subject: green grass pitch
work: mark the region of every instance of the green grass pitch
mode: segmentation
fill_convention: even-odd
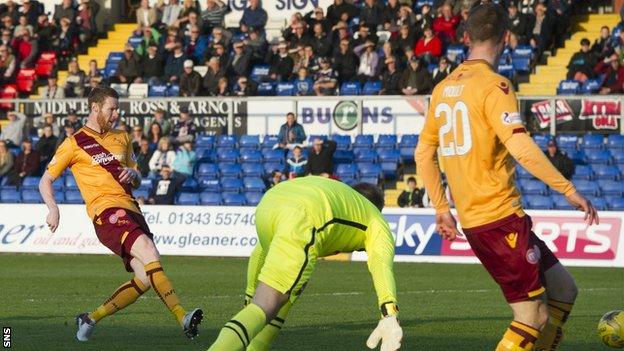
[[[220,328],[242,305],[245,282],[246,260],[192,257],[163,257],[162,263],[186,308],[200,306],[206,313],[199,337],[192,341],[186,340],[173,318],[151,290],[135,304],[100,323],[89,343],[79,343],[74,339],[75,329],[73,318],[77,313],[90,310],[98,305],[122,283],[130,279],[119,259],[113,256],[85,255],[38,255],[0,254],[0,326],[12,326],[12,349],[20,350],[205,350],[215,338]],[[403,350],[492,350],[512,317],[499,290],[480,265],[396,263],[395,270],[404,337]],[[364,350],[366,339],[378,320],[375,295],[365,263],[324,261],[319,263],[307,289],[295,306],[272,350]],[[624,308],[624,270],[612,268],[570,268],[581,291],[566,330],[566,336],[560,350],[593,351],[608,350],[596,337],[596,325],[601,315],[610,310]]]

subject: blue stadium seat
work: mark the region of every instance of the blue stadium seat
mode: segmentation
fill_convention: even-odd
[[[149,190],[152,189],[153,185],[153,180],[149,178],[142,178],[141,181],[139,188],[140,189],[145,189]]]
[[[277,170],[278,171],[283,172],[285,167],[284,166],[282,163],[276,162],[268,162],[263,164],[265,174],[268,175],[272,172]]]
[[[195,146],[198,147],[203,147],[207,149],[211,149],[214,147],[215,141],[215,135],[199,134],[196,139],[195,142]]]
[[[205,191],[199,194],[200,198],[200,203],[201,205],[210,206],[217,206],[221,205],[222,201],[221,193],[217,192],[209,191]]]
[[[166,97],[167,95],[167,86],[165,85],[150,85],[148,89],[148,97]]]
[[[266,190],[266,186],[263,180],[259,177],[245,177],[243,180],[244,191],[249,192],[263,192]]]
[[[620,181],[613,180],[606,179],[597,180],[602,193],[605,196],[624,196],[624,182]]]
[[[208,163],[206,162],[216,163],[217,161],[217,150],[215,149],[205,149],[201,148],[203,149],[202,153],[196,152],[197,155],[200,155],[200,160],[199,158],[198,162]]]
[[[557,95],[573,95],[578,94],[580,90],[581,84],[579,81],[573,80],[564,80],[559,83],[559,85],[557,88]]]
[[[77,190],[66,190],[65,193],[65,203],[68,204],[84,204],[84,201],[82,197],[80,192]]]
[[[36,177],[28,176],[30,177],[25,177],[21,185],[22,189],[38,189],[39,182],[41,179],[41,177]]]
[[[531,195],[544,195],[548,194],[548,189],[547,187],[542,181],[538,180],[526,180],[521,182],[522,192],[522,194]]]
[[[295,91],[295,87],[293,83],[291,82],[281,82],[276,84],[276,95],[279,96],[290,96],[294,95]]]
[[[586,82],[582,85],[581,92],[583,94],[594,94],[598,92],[601,86],[601,81],[598,79],[589,79],[585,81]]]
[[[378,155],[376,150],[374,149],[356,149],[355,154],[355,161],[359,163],[377,163],[378,159]]]
[[[617,167],[610,165],[598,164],[592,166],[592,170],[593,170],[598,180],[602,179],[607,180],[618,180],[620,177],[620,173]]]
[[[241,149],[240,155],[240,159],[242,163],[261,163],[263,159],[262,153],[258,150],[252,149]]]
[[[336,150],[333,156],[334,163],[337,164],[351,163],[354,161],[355,157],[354,152],[351,150]]]
[[[347,150],[350,148],[351,144],[351,137],[348,135],[344,135],[334,134],[331,136],[331,140],[335,141],[337,145],[337,150]]]
[[[405,134],[403,135],[402,135],[399,143],[399,147],[401,148],[406,147],[410,147],[415,148],[418,142],[419,136],[415,134]]]
[[[466,53],[464,45],[460,44],[453,44],[449,45],[446,51],[446,55],[445,56],[451,61],[458,64],[464,61],[465,59]]]
[[[134,36],[129,38],[127,43],[131,45],[132,47],[136,49],[143,41],[143,37],[141,36]]]
[[[596,134],[586,134],[585,136],[584,134],[581,144],[584,149],[602,149],[604,146],[604,138],[602,135]]]
[[[250,206],[254,206],[258,205],[263,195],[262,193],[254,192],[246,192],[245,194],[246,204]]]
[[[73,175],[71,174],[70,174],[65,177],[65,183],[64,185],[65,189],[72,190],[77,190],[78,188],[76,181]]]
[[[348,81],[350,82],[345,82],[341,84],[340,91],[340,95],[349,96],[355,95],[359,95],[361,90],[361,86],[359,82],[355,81]]]
[[[222,178],[221,181],[221,185],[222,193],[240,193],[243,188],[243,182],[241,179],[235,178]]]
[[[107,59],[107,62],[118,62],[122,60],[124,56],[124,52],[110,52]]]
[[[624,164],[617,164],[618,169],[619,169],[621,174],[624,175]]]
[[[548,196],[538,195],[530,195],[526,197],[526,200],[529,208],[534,209],[538,209],[549,210],[554,208],[554,204],[552,199]]]
[[[320,139],[323,141],[327,141],[328,139],[326,135],[323,135],[313,134],[308,136],[308,141],[309,143],[313,143],[316,139]]]
[[[58,204],[65,204],[65,192],[61,190],[62,191],[55,191],[54,196],[57,203]]]
[[[558,210],[574,210],[574,208],[570,205],[565,196],[557,193],[558,194],[553,194],[552,197],[554,204],[554,208]]]
[[[373,147],[374,141],[373,135],[367,134],[360,134],[356,136],[354,141],[353,146],[354,149],[359,148],[365,148],[369,149]]]
[[[593,165],[596,164],[609,164],[611,160],[611,155],[609,151],[607,150],[594,150],[590,149],[585,151],[586,159],[587,157],[587,162]]]
[[[423,6],[428,5],[431,7],[433,7],[434,0],[418,0],[415,5],[417,11],[421,11],[420,10]]]
[[[616,134],[611,134],[608,136],[607,143],[607,147],[611,150],[617,150],[624,151],[624,135]]]
[[[382,85],[380,81],[369,81],[364,84],[364,85],[362,89],[362,95],[378,95],[378,94],[382,87]]]
[[[551,140],[551,136],[547,134],[534,134],[532,137],[536,144],[542,149],[546,149],[547,147],[548,142]]]
[[[219,135],[217,138],[217,147],[220,148],[235,148],[237,145],[237,139],[236,135]]]
[[[266,150],[262,151],[263,155],[264,162],[269,162],[276,163],[274,162],[284,163],[285,154],[283,150],[279,149],[268,149],[270,150]]]
[[[376,146],[378,149],[383,148],[388,148],[393,149],[396,147],[397,143],[397,136],[393,134],[382,134],[378,136],[378,138]]]
[[[511,79],[513,78],[515,74],[515,70],[513,65],[511,64],[502,64],[498,66],[498,73],[504,76],[509,79]]]
[[[218,179],[209,177],[198,177],[197,179],[199,184],[199,188],[203,191],[218,192],[220,191],[220,183]]]
[[[608,205],[606,200],[602,197],[589,197],[588,199],[593,205],[597,210],[603,211],[608,209]]]
[[[396,149],[380,149],[379,152],[379,161],[381,165],[384,179],[396,179],[398,175],[397,170],[399,164],[400,158],[400,151]]]
[[[581,180],[579,181],[575,181],[574,183],[578,191],[582,194],[588,196],[599,196],[600,194],[600,190],[597,182],[585,180]]]
[[[222,178],[223,177],[234,178],[238,178],[241,176],[242,172],[242,167],[240,164],[236,163],[229,162],[225,162],[223,163],[219,163],[219,172]]]
[[[196,179],[191,177],[188,177],[183,183],[181,189],[184,192],[198,192],[199,190],[199,185]]]
[[[217,159],[219,163],[224,162],[228,162],[233,163],[237,162],[240,156],[240,153],[238,149],[218,149],[217,152]]]
[[[167,96],[170,97],[175,97],[179,96],[179,85],[175,84],[170,84],[168,87],[167,92]]]
[[[176,200],[175,204],[182,205],[198,205],[200,197],[198,193],[182,192],[181,192]]]
[[[224,193],[222,194],[223,200],[223,205],[228,206],[245,206],[246,204],[246,199],[245,195],[236,193]]]
[[[242,166],[243,175],[246,177],[260,177],[264,174],[264,169],[261,163],[243,163]]]
[[[239,141],[239,148],[242,149],[258,149],[260,145],[260,140],[258,135],[241,135]]]
[[[257,91],[257,95],[260,96],[274,96],[275,94],[275,85],[269,82],[263,82],[258,84]]]
[[[519,164],[516,164],[516,175],[517,175],[519,179],[533,179],[533,175],[531,174]]]
[[[622,197],[613,197],[608,199],[608,207],[610,210],[617,211],[624,211],[624,198]]]
[[[573,181],[582,180],[589,180],[593,179],[594,173],[590,165],[576,165],[574,169]]]
[[[339,164],[336,168],[336,176],[338,176],[341,180],[350,179],[356,179],[358,170],[356,165],[354,164]]]
[[[528,73],[532,72],[531,71],[531,58],[523,57],[518,57],[512,56],[512,65],[515,72]]]
[[[278,139],[276,135],[265,135],[262,142],[262,149],[271,149],[275,146],[274,145],[278,143]]]
[[[565,134],[563,135],[559,135],[556,137],[556,141],[559,148],[564,149],[576,149],[577,147],[578,142],[579,138],[575,135]]]
[[[373,178],[378,179],[381,177],[382,173],[381,165],[377,164],[365,163],[361,163],[363,164],[357,163],[360,180]],[[375,184],[378,182],[376,181],[374,182],[370,182]]]
[[[200,176],[205,178],[216,179],[218,178],[218,168],[216,164],[212,163],[200,163],[196,171],[196,176]]]
[[[270,66],[265,64],[260,64],[262,65],[254,65],[251,70],[250,77],[250,79],[258,83],[266,81],[268,79],[269,75]]]
[[[112,64],[107,64],[105,67],[104,75],[107,77],[114,77],[116,74],[118,66],[118,63],[110,63]]]
[[[0,191],[0,202],[5,203],[20,203],[21,201],[21,197],[20,192],[15,189],[11,189],[3,188]]]
[[[569,158],[573,161],[573,163],[577,165],[582,164],[586,164],[586,160],[585,153],[583,150],[576,150],[568,149],[570,150],[566,150],[566,153]]]
[[[614,165],[615,164],[624,164],[624,150],[619,150],[609,149],[609,150],[611,153]]]

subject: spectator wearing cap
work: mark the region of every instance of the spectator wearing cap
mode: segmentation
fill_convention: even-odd
[[[175,125],[173,129],[172,136],[174,139],[174,143],[181,144],[187,141],[193,141],[197,133],[197,128],[189,114],[188,108],[180,108],[179,121]]]
[[[17,64],[17,60],[14,55],[10,51],[10,46],[9,46],[2,44],[4,45],[0,45],[0,85],[4,85],[10,83],[14,83],[17,70],[16,69]]]
[[[431,77],[423,61],[415,56],[411,56],[408,67],[403,71],[399,85],[400,88],[403,95],[421,95],[428,94],[431,89]]]
[[[148,121],[144,121],[144,125],[143,132],[144,135],[148,135],[150,131],[150,123],[158,123],[164,136],[168,136],[171,131],[171,122],[169,118],[166,118],[166,111],[161,108],[157,108],[153,113],[153,118]]]
[[[39,52],[37,40],[31,36],[30,32],[26,29],[23,29],[13,40],[12,45],[14,51],[17,55],[18,60],[21,68],[33,68]]]
[[[176,172],[181,174],[187,177],[192,176],[194,167],[197,160],[197,156],[195,151],[193,149],[193,145],[191,141],[187,139],[178,150],[172,165],[172,167]]]
[[[208,95],[212,95],[217,89],[218,84],[219,80],[225,76],[225,74],[220,65],[218,57],[211,57],[207,64],[208,68],[206,73],[203,78],[202,84],[204,92]]]
[[[267,13],[260,5],[260,0],[248,0],[248,5],[243,12],[239,25],[240,25],[239,29],[244,33],[248,33],[248,28],[252,26],[258,28],[264,29],[267,22],[268,17]]]
[[[197,96],[199,95],[201,90],[202,84],[202,78],[200,74],[193,69],[194,65],[192,60],[188,59],[189,60],[184,61],[183,68],[184,66],[184,71],[180,78],[179,89],[180,87],[180,96],[188,97]]]
[[[400,93],[399,82],[400,84],[401,75],[398,71],[396,66],[397,66],[396,60],[394,56],[389,56],[385,59],[385,63],[388,69],[381,76],[382,89],[379,91],[379,95],[399,95]]]
[[[357,76],[361,83],[375,79],[377,72],[377,67],[379,63],[379,56],[375,49],[375,45],[372,41],[368,41],[363,44],[356,46],[354,49],[355,54],[359,56],[359,64],[357,72]]]
[[[124,55],[118,64],[118,68],[116,74],[117,81],[120,83],[125,83],[129,84],[134,83],[141,83],[142,69],[140,61],[140,57],[135,53],[133,48],[130,44],[126,44]]]
[[[249,73],[251,62],[251,50],[245,47],[244,41],[238,41],[233,44],[233,52],[229,59],[226,67],[226,71],[227,75],[231,77],[236,76],[247,76]]]
[[[137,8],[136,13],[137,24],[139,28],[146,27],[144,26],[151,27],[156,23],[157,19],[157,14],[155,9],[149,6],[149,0],[141,0],[139,8]]]
[[[331,42],[326,33],[330,31],[326,31],[321,23],[315,23],[313,26],[313,34],[310,40],[310,45],[313,49],[314,53],[319,56],[324,57],[328,56],[332,54],[332,46]]]
[[[276,80],[281,82],[285,81],[289,81],[293,71],[294,63],[292,59],[288,54],[287,50],[287,46],[285,42],[280,42],[277,46],[277,53],[274,54],[271,60],[270,65],[269,75],[272,80]]]
[[[233,90],[233,94],[237,96],[255,96],[256,94],[256,87],[254,83],[248,80],[248,78],[244,76],[242,76],[238,78],[237,83],[234,88]]]
[[[351,19],[359,14],[359,9],[352,4],[347,2],[344,0],[334,0],[333,4],[328,7],[327,12],[327,17],[333,26],[339,22],[343,22],[348,23]]]
[[[297,122],[297,119],[294,113],[290,112],[286,116],[286,122],[281,126],[277,137],[278,141],[278,146],[282,148],[286,148],[290,145],[297,144],[302,144],[306,139],[306,135],[303,126]]]
[[[65,93],[64,89],[58,86],[57,82],[57,78],[54,74],[49,76],[47,80],[47,85],[42,89],[41,97],[45,99],[61,99],[65,98]]]
[[[22,151],[17,156],[13,165],[13,171],[9,184],[17,186],[21,185],[25,177],[38,175],[40,168],[40,156],[38,152],[34,150],[30,139],[27,138],[21,143],[22,147]]]
[[[57,148],[62,144],[65,139],[74,135],[76,131],[76,130],[72,124],[66,123],[65,123],[57,142]]]
[[[35,149],[39,154],[41,158],[40,160],[42,164],[46,164],[50,161],[53,156],[55,152],[58,139],[53,133],[53,126],[48,124],[43,127],[43,133],[38,141],[37,141]]]
[[[297,73],[297,78],[293,82],[295,86],[295,94],[298,96],[304,96],[311,95],[313,91],[313,85],[314,83],[312,78],[308,74],[308,70],[304,67],[300,67]]]
[[[185,37],[184,47],[184,51],[187,56],[195,62],[203,62],[205,53],[208,49],[209,45],[209,41],[207,37],[201,34],[200,28],[197,26],[192,26],[190,29],[190,35]]]
[[[567,79],[573,79],[584,83],[589,78],[593,77],[593,69],[596,65],[595,55],[590,50],[590,41],[586,38],[581,39],[581,50],[574,54],[571,58],[567,67],[568,68]]]
[[[428,63],[435,62],[437,58],[441,56],[442,50],[442,42],[438,37],[434,35],[433,30],[428,27],[424,29],[424,36],[420,39],[418,41],[414,50],[415,55],[424,59]]]
[[[322,33],[327,33],[331,32],[332,25],[328,19],[324,16],[324,11],[322,7],[317,7],[312,11],[308,12],[303,18],[306,23],[308,28],[312,30],[312,35],[316,35],[317,32],[314,27],[317,25],[320,25],[319,32]]]
[[[64,89],[65,97],[83,97],[86,75],[84,71],[80,69],[79,65],[77,60],[71,60],[68,64],[68,70],[67,77],[65,83]]]
[[[4,140],[9,147],[16,147],[20,145],[24,137],[25,127],[27,119],[25,115],[21,113],[14,111],[9,111],[7,114],[7,118],[9,122],[2,127],[0,135],[0,140]]]
[[[337,74],[331,66],[329,59],[325,58],[320,58],[319,60],[320,68],[316,74],[313,89],[317,96],[334,95],[337,84]]]
[[[268,43],[265,36],[261,35],[257,27],[249,27],[248,38],[244,40],[245,45],[249,50],[251,54],[251,60],[252,64],[263,64],[268,52]]]
[[[168,56],[164,69],[164,75],[166,80],[171,83],[178,82],[180,78],[184,71],[183,65],[187,58],[183,51],[181,43],[177,42],[174,47],[174,51],[173,54]]]
[[[202,11],[201,16],[204,27],[208,30],[216,27],[220,27],[224,26],[224,19],[225,15],[231,12],[230,5],[220,0],[206,0],[206,8]]]
[[[557,144],[555,140],[550,140],[547,145],[546,156],[560,173],[567,179],[571,178],[574,172],[574,165],[573,161],[559,150]]]
[[[599,92],[601,94],[619,94],[624,92],[624,68],[622,64],[622,61],[617,54],[613,54],[598,63],[595,68],[595,73],[599,75],[604,75]]]
[[[308,161],[306,170],[306,174],[317,175],[328,177],[333,174],[333,154],[335,153],[337,145],[335,141],[331,140],[324,141],[319,138],[313,140],[313,144],[308,153]]]
[[[443,56],[441,57],[439,62],[439,66],[434,69],[432,75],[432,87],[434,87],[443,80],[451,73],[454,68],[451,62],[447,58]]]
[[[158,54],[158,49],[157,45],[151,44],[147,49],[147,54],[142,57],[141,59],[142,75],[143,81],[150,85],[156,85],[161,83],[164,72],[163,61],[161,55]]]

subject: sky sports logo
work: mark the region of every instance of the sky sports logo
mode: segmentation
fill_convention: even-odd
[[[11,340],[11,327],[3,327],[3,348],[11,348],[12,345]]]

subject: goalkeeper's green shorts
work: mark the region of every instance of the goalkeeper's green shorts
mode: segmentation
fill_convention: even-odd
[[[291,205],[278,204],[272,201],[262,201],[256,211],[256,226],[259,242],[266,256],[265,260],[257,279],[284,294],[290,294],[290,299],[293,303],[303,291],[308,280],[314,269],[317,259],[317,252],[315,246],[315,238],[314,227],[308,219],[304,208]]]

